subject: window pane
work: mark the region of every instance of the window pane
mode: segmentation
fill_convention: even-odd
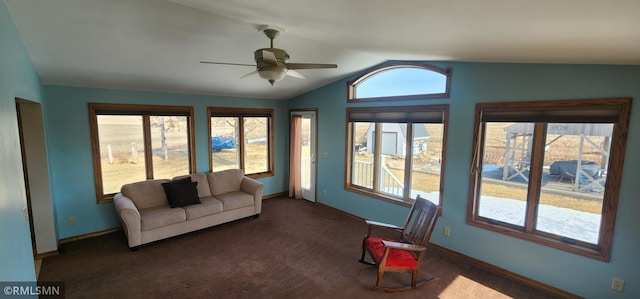
[[[301,162],[300,160],[302,178],[301,179],[301,188],[308,190],[311,188],[311,163],[314,157],[311,154],[311,118],[306,116],[302,118],[302,125],[301,123],[302,130],[301,135],[302,139],[301,150]]]
[[[490,230],[604,261],[610,260],[619,188],[625,151],[631,98],[618,99],[577,100],[509,103],[476,104],[476,132],[482,135],[474,152],[483,155],[474,158],[472,171],[480,170],[472,178],[469,195],[468,222]],[[490,184],[500,183],[511,188],[522,186],[527,180],[532,189],[520,188],[521,192],[499,192],[489,189]],[[516,201],[525,197],[525,190],[528,197],[526,206],[520,205],[514,210],[495,206],[511,204],[508,199]],[[497,132],[501,129],[505,132],[504,145],[500,144]],[[490,202],[495,196],[503,201],[494,206]],[[530,123],[514,119],[519,115]],[[505,226],[512,229],[505,229],[497,226]]]
[[[244,155],[245,171],[246,174],[260,173],[269,171],[269,154],[268,121],[268,117],[244,117],[244,139],[245,145],[244,149],[245,153]]]
[[[604,196],[605,184],[612,129],[613,124],[569,124],[549,123],[547,127],[547,131],[540,203],[537,218],[537,230],[594,244],[598,243],[601,221],[602,204]]]
[[[446,93],[447,80],[447,76],[443,74],[422,68],[410,67],[402,67],[400,68],[394,68],[379,72],[368,78],[356,86],[356,98],[380,97],[412,95],[431,94]]]
[[[487,218],[520,226],[524,225],[526,202],[533,136],[534,123],[509,123],[487,122],[485,126],[484,146],[483,150],[482,165],[481,193],[478,205],[478,215]]]
[[[97,115],[98,130],[103,189],[103,194],[110,194],[119,192],[122,185],[129,183],[146,179],[146,174],[142,116]]]
[[[380,162],[378,166],[379,182],[377,191],[402,198],[404,190],[405,153],[406,144],[405,140],[407,124],[391,123],[381,123],[381,135],[380,137],[381,143],[379,148],[381,153],[380,158]]]
[[[441,168],[444,124],[413,124],[413,132],[411,173],[411,189],[410,198],[415,199],[418,194],[439,205],[440,178]]]
[[[373,188],[373,178],[374,174],[373,167],[373,152],[374,154],[373,132],[375,125],[374,123],[366,122],[357,122],[349,124],[353,126],[352,146],[353,152],[352,162],[353,161],[351,176],[351,184],[371,189]]]
[[[187,117],[183,116],[150,116],[151,128],[151,135],[153,164],[154,178],[171,178],[180,175],[189,174],[189,153],[188,142]]]
[[[212,155],[213,167],[212,171],[218,171],[228,169],[236,169],[240,168],[240,158],[237,145],[237,141],[239,140],[239,117],[211,117],[212,147]]]

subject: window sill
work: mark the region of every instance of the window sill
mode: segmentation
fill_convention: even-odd
[[[579,255],[609,263],[610,257],[610,253],[597,249],[577,245],[569,244],[557,239],[533,233],[526,233],[522,231],[497,224],[493,224],[483,220],[472,220],[467,220],[467,224],[484,229],[516,238],[528,241]]]
[[[272,172],[264,172],[262,173],[245,174],[247,175],[245,176],[255,179],[261,178],[274,176],[274,173]]]
[[[106,194],[102,196],[99,196],[97,200],[97,204],[99,204],[112,203],[114,198],[116,194],[117,193],[113,193],[111,194]]]

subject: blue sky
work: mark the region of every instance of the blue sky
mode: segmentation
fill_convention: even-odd
[[[380,72],[360,83],[357,87],[357,98],[379,97],[423,94],[444,93],[446,86],[446,76],[442,74],[425,69],[410,67],[404,68],[395,68]]]

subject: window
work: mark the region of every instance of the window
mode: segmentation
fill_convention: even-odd
[[[209,107],[207,112],[210,116],[209,123],[211,140],[210,147],[211,152],[210,166],[212,171],[218,171],[233,168],[242,169],[249,177],[264,177],[273,175],[273,109],[232,108],[220,107]]]
[[[406,63],[391,62],[377,66],[365,72],[363,75],[348,83],[348,101],[370,101],[393,100],[421,99],[430,98],[447,98],[449,95],[449,90],[451,74],[451,68],[445,69],[434,66],[418,62]]]
[[[89,105],[96,190],[97,202],[106,202],[112,200],[114,195],[119,192],[122,185],[147,179],[166,178],[187,174],[195,171],[193,128],[193,107],[163,106],[129,105],[115,104],[97,104],[91,103]]]
[[[436,203],[441,204],[442,177],[444,166],[444,155],[446,144],[446,136],[448,105],[431,105],[427,106],[377,107],[347,108],[347,139],[348,151],[345,180],[345,189],[396,203],[411,204],[418,194]]]
[[[588,100],[482,104],[476,106],[475,134],[468,217],[468,223],[490,230],[601,260],[609,261],[626,140],[631,99],[607,99],[603,100]]]

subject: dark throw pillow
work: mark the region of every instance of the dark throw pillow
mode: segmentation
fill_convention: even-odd
[[[165,191],[166,196],[171,208],[182,207],[195,204],[199,204],[201,203],[198,196],[197,186],[197,182],[191,182],[191,177],[183,179],[175,180],[167,183],[163,183],[162,185]]]

